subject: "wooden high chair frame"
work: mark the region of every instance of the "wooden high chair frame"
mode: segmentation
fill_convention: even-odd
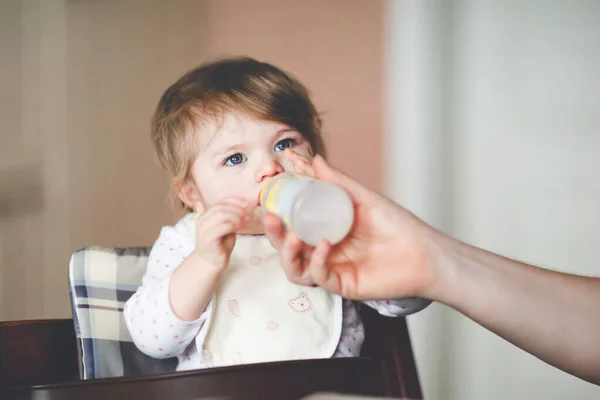
[[[368,307],[362,307],[361,312],[366,332],[366,338],[360,358],[320,360],[249,365],[152,376],[104,379],[80,381],[80,354],[72,320],[68,319],[0,322],[0,399],[83,399],[87,400],[102,399],[113,400],[122,396],[134,398],[144,396],[145,400],[166,399],[164,391],[168,391],[176,399],[199,399],[203,396],[239,399],[297,398],[319,391],[333,391],[343,393],[385,397],[421,399],[422,395],[405,318],[388,318],[380,315]]]

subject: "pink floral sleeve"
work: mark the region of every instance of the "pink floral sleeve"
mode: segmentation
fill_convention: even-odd
[[[196,321],[183,321],[174,314],[171,308],[169,298],[169,284],[173,271],[180,265],[187,255],[188,250],[183,247],[177,239],[177,235],[172,229],[164,228],[152,249],[149,257],[147,271],[140,286],[137,291],[126,303],[124,311],[125,322],[135,344],[142,352],[153,358],[168,358],[182,355],[201,330],[206,318],[206,311]]]

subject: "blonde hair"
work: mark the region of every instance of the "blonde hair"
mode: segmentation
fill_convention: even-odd
[[[211,118],[217,118],[228,112],[243,112],[256,119],[282,123],[297,131],[307,139],[314,153],[325,157],[325,147],[321,132],[322,123],[305,87],[291,75],[270,64],[245,57],[237,57],[219,60],[198,66],[181,77],[163,93],[156,108],[151,125],[151,138],[161,167],[171,176],[173,183],[173,195],[176,199],[184,184],[191,180],[190,171],[198,151],[195,141],[195,128],[204,121]]]

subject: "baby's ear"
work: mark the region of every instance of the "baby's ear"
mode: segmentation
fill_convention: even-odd
[[[194,183],[190,181],[183,184],[178,194],[179,199],[182,201],[187,208],[192,209],[197,213],[202,213],[204,209],[202,201],[202,198],[198,189]],[[203,209],[197,209],[200,205]]]

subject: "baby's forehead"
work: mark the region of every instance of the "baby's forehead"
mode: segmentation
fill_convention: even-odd
[[[225,116],[207,118],[198,123],[195,130],[197,141],[201,149],[211,148],[216,146],[240,144],[247,140],[248,132],[245,120],[246,118],[239,116],[226,114]]]
[[[224,146],[240,145],[246,143],[250,143],[268,139],[274,134],[283,129],[289,129],[286,125],[277,122],[261,120],[246,114],[236,113],[224,113],[222,116],[205,119],[199,122],[195,128],[197,141],[201,149],[207,150]]]

